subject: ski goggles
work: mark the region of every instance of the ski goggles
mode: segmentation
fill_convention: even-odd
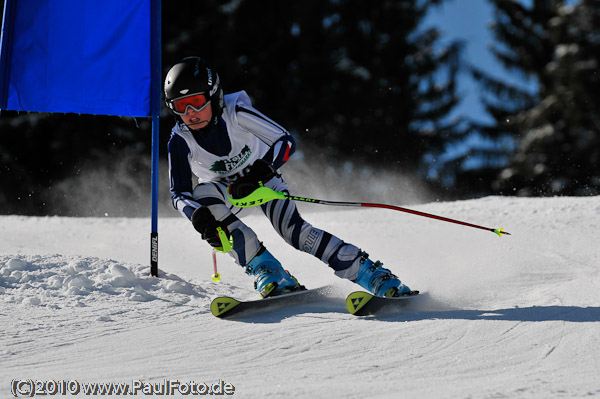
[[[199,112],[205,108],[210,104],[210,99],[203,93],[195,93],[186,96],[177,98],[173,100],[169,101],[169,106],[174,113],[178,115],[184,115],[188,112],[188,107],[193,109],[194,111]]]

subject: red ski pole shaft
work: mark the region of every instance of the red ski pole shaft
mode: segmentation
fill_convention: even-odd
[[[427,213],[414,210],[391,205],[372,203],[361,203],[361,207],[385,208],[400,211],[417,215],[434,219],[457,224],[489,231],[493,232],[497,234],[500,230],[482,226],[449,218]],[[502,234],[510,235],[511,234],[502,230],[501,233]]]
[[[217,264],[216,251],[213,249],[212,253],[213,265],[214,274],[211,276],[213,280],[213,281],[218,282],[221,278],[217,270]]]
[[[285,194],[287,199],[297,201],[326,205],[341,206],[362,207],[381,208],[394,210],[443,221],[457,224],[469,227],[490,231],[501,237],[503,234],[510,235],[508,232],[504,232],[502,228],[498,229],[495,229],[444,217],[414,210],[397,206],[374,203],[349,202],[331,201],[327,201],[290,195]]]

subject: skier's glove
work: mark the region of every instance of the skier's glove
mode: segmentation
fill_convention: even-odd
[[[194,227],[201,235],[202,239],[207,241],[211,246],[223,252],[227,252],[226,245],[223,244],[219,235],[219,229],[223,232],[228,240],[230,236],[229,232],[224,224],[216,220],[208,208],[202,205],[193,212],[191,220]]]
[[[240,199],[249,195],[263,184],[267,182],[277,175],[275,168],[269,163],[263,159],[259,159],[251,166],[246,174],[235,181],[229,188],[229,194],[235,199]]]

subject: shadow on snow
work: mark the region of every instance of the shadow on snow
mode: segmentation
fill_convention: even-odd
[[[505,309],[485,310],[456,310],[434,311],[411,311],[400,313],[383,313],[379,316],[374,318],[387,321],[406,321],[437,320],[435,319],[446,320],[456,319],[463,320],[495,320],[512,321],[535,322],[557,321],[576,322],[596,322],[600,321],[600,307],[556,306],[533,306],[531,307],[518,307]]]

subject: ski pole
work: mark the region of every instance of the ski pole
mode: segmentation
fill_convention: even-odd
[[[470,227],[490,231],[496,234],[500,237],[504,234],[509,235],[511,234],[502,230],[504,228],[495,229],[474,224],[431,214],[397,206],[377,203],[349,202],[333,201],[321,200],[304,197],[296,196],[283,192],[276,191],[262,185],[248,196],[240,199],[233,199],[228,188],[228,199],[235,207],[249,207],[258,206],[275,199],[279,199],[290,200],[315,204],[336,206],[359,207],[384,208],[403,212]]]
[[[220,281],[221,277],[217,270],[217,265],[216,250],[213,249],[212,254],[213,264],[214,274],[211,276],[213,281],[217,282]]]

